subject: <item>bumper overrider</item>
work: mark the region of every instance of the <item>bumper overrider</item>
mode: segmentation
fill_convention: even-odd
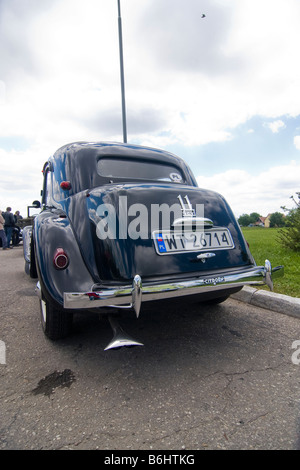
[[[267,259],[264,266],[257,266],[236,271],[229,270],[212,276],[208,276],[198,277],[191,280],[174,281],[158,284],[142,283],[142,279],[138,274],[134,277],[132,285],[103,288],[86,292],[64,292],[64,309],[86,309],[106,307],[133,308],[138,318],[142,301],[150,301],[211,292],[237,288],[246,285],[261,285],[266,284],[273,291],[273,278],[283,277],[284,271],[283,266],[272,268],[270,263]]]

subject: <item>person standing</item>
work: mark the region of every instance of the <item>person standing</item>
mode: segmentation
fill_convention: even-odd
[[[13,248],[13,246],[10,246],[11,241],[12,237],[12,232],[15,225],[15,221],[13,213],[11,211],[11,207],[7,207],[6,211],[3,215],[5,222],[4,228],[7,240],[7,248]]]
[[[12,244],[14,245],[18,245],[20,238],[21,227],[20,222],[23,218],[20,213],[20,211],[16,211],[14,215],[15,226],[14,227],[12,238]]]
[[[2,215],[2,212],[0,212],[0,238],[2,241],[2,248],[3,250],[7,250],[7,240],[6,235],[4,230],[4,226],[5,220]]]

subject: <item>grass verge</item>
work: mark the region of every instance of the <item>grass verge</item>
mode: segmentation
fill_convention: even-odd
[[[269,259],[273,267],[280,265],[284,265],[284,277],[274,280],[274,292],[295,297],[300,297],[300,285],[299,281],[300,271],[300,252],[295,252],[282,246],[278,238],[278,233],[280,229],[272,228],[250,227],[243,227],[242,230],[245,238],[249,244],[250,250],[258,266],[259,265],[264,265],[265,259]]]

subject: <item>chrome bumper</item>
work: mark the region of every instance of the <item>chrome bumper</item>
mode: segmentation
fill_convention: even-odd
[[[200,277],[192,280],[174,281],[163,284],[142,285],[142,280],[140,276],[136,275],[131,286],[104,288],[100,290],[87,292],[64,292],[64,309],[88,309],[102,307],[134,308],[138,318],[142,300],[150,301],[189,295],[192,295],[239,287],[246,285],[258,285],[267,284],[272,291],[273,285],[272,278],[283,276],[283,265],[272,269],[270,262],[266,259],[265,266],[257,266],[237,272],[227,272],[219,275]]]

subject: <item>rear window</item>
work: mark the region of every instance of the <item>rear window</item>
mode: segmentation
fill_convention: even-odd
[[[165,182],[185,183],[185,179],[181,171],[176,167],[172,165],[159,163],[155,162],[126,159],[116,158],[100,158],[97,163],[97,170],[99,175],[103,177],[107,177],[113,180],[114,178],[130,180],[130,179],[137,180],[147,180]]]

